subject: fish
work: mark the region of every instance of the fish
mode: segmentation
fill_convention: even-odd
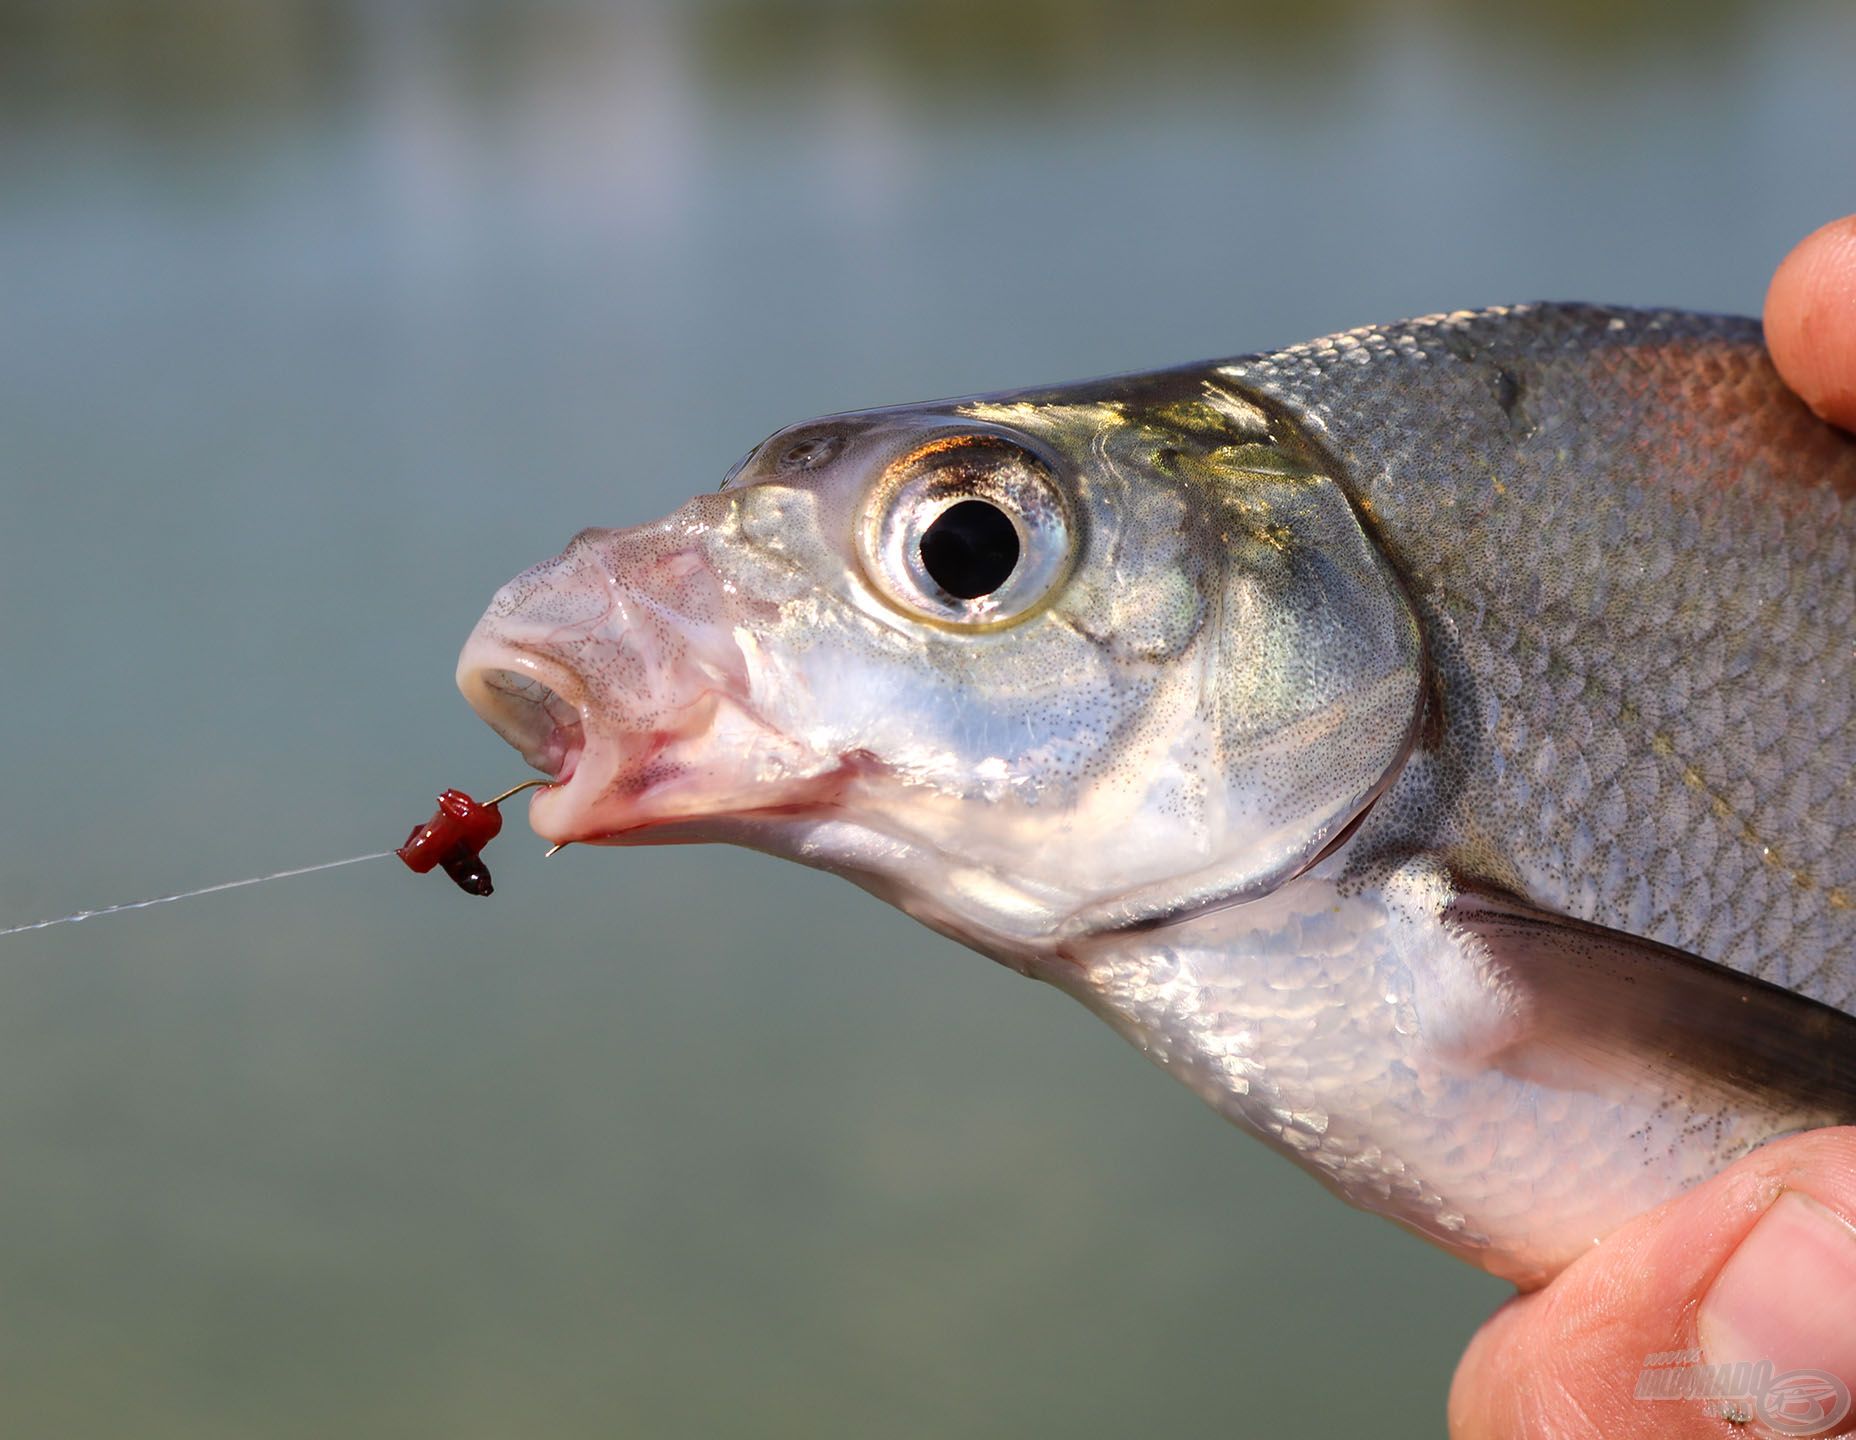
[[[1083,383],[830,415],[778,431],[707,491],[656,523],[586,531],[497,592],[463,648],[457,678],[469,704],[552,783],[532,799],[531,825],[554,844],[735,843],[845,876],[938,932],[1076,998],[1215,1109],[1359,1206],[1522,1288],[1539,1286],[1620,1225],[1777,1137],[1856,1119],[1856,439],[1817,419],[1777,378],[1752,319],[1574,304],[1525,304],[1363,328],[1280,350]]]

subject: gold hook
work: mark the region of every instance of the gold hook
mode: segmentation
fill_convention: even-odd
[[[553,785],[556,781],[545,779],[535,779],[526,781],[514,786],[491,799],[482,803],[488,807],[495,807],[503,801],[524,790],[537,787],[543,787]]]
[[[566,847],[570,842],[563,842],[552,846],[544,855],[544,859],[550,858]]]

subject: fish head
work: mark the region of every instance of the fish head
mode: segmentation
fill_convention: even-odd
[[[940,930],[1021,968],[1076,936],[1141,925],[1266,894],[1305,869],[1374,801],[1408,753],[1421,707],[1421,633],[1399,581],[1323,456],[1288,420],[1206,373],[1169,372],[1139,380],[832,416],[781,431],[751,452],[722,485],[652,525],[580,531],[562,553],[499,590],[462,652],[458,682],[474,709],[555,783],[531,802],[532,826],[553,843],[737,842],[844,874]]]

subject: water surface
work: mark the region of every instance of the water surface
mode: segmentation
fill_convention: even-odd
[[[1559,6],[1500,24],[1470,4],[1322,6],[987,2],[575,5],[29,5],[0,2],[0,609],[5,618],[0,924],[361,852],[397,841],[442,785],[500,788],[519,768],[450,690],[454,651],[494,586],[583,527],[660,515],[779,425],[819,412],[1181,362],[1436,309],[1547,296],[1752,311],[1777,256],[1849,200],[1856,17],[1835,5]],[[487,903],[378,863],[0,942],[0,1428],[13,1435],[222,1436],[1436,1434],[1454,1356],[1502,1287],[1355,1213],[1221,1122],[1073,1005],[940,940],[838,881],[741,853],[569,851],[549,862],[511,826]]]

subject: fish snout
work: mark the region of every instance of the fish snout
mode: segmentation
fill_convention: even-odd
[[[744,649],[741,607],[711,567],[686,527],[666,523],[627,530],[582,530],[556,558],[525,572],[499,590],[463,648],[457,674],[459,688],[477,713],[533,766],[558,781],[533,799],[530,815],[535,830],[553,842],[617,839],[652,824],[757,808],[772,793],[829,769],[759,717]]]

